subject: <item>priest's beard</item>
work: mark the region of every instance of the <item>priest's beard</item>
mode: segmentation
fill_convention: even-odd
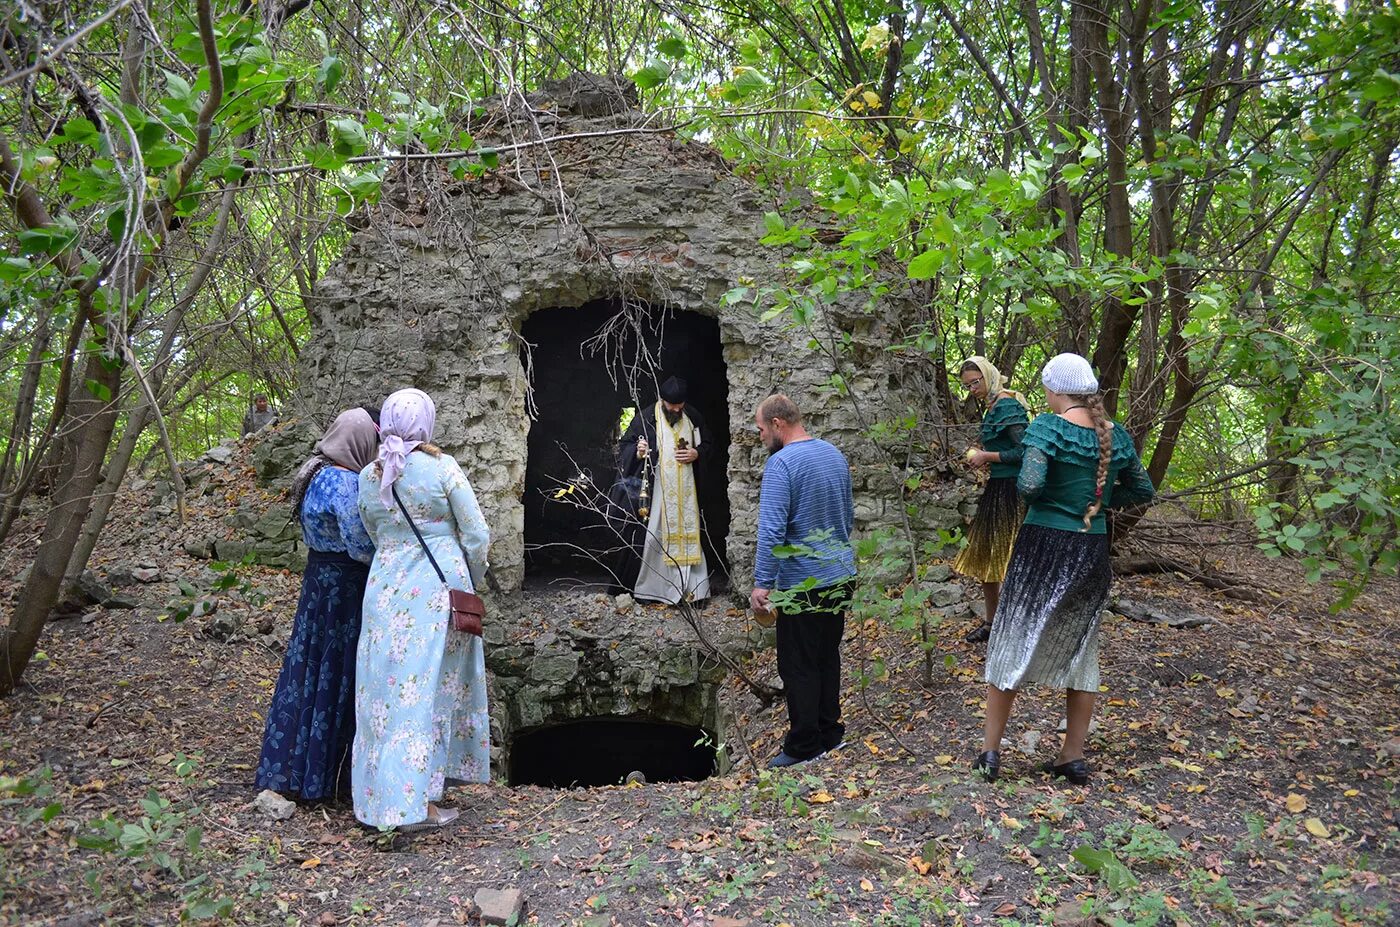
[[[679,411],[673,411],[663,407],[663,413],[668,423],[673,426],[678,424],[683,414],[683,410]]]

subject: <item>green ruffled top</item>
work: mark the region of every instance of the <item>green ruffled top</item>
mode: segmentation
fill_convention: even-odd
[[[1029,505],[1025,523],[1056,529],[1082,532],[1084,512],[1094,500],[1099,456],[1098,435],[1092,427],[1077,425],[1052,412],[1037,416],[1026,430],[1023,440],[1024,454],[1017,489]],[[1155,490],[1125,429],[1116,425],[1111,433],[1112,447],[1101,509],[1092,519],[1088,534],[1103,534],[1106,530],[1106,510],[1151,501]]]
[[[1022,442],[1029,420],[1025,407],[1013,397],[1005,397],[992,405],[983,418],[980,429],[982,446],[986,451],[999,453],[1001,460],[990,464],[990,478],[1014,478],[1019,474],[1023,453]]]

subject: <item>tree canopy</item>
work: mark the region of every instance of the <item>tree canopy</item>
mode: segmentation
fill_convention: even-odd
[[[0,22],[0,174],[6,193],[0,273],[0,403],[12,413],[0,437],[0,538],[10,532],[25,500],[46,495],[40,553],[6,631],[7,689],[19,675],[62,584],[82,570],[120,481],[136,467],[165,468],[235,431],[253,391],[284,401],[295,390],[297,348],[308,335],[307,300],[397,164],[428,160],[467,180],[498,171],[504,156],[471,136],[482,105],[581,71],[629,76],[656,126],[714,146],[774,201],[761,242],[786,267],[786,286],[759,290],[740,283],[725,298],[801,326],[837,294],[864,293],[873,312],[894,273],[918,287],[918,312],[900,320],[900,350],[946,385],[893,430],[958,415],[949,375],[967,354],[985,353],[1022,388],[1036,385],[1040,362],[1061,349],[1092,357],[1112,412],[1131,431],[1155,480],[1181,513],[1234,528],[1233,537],[1300,560],[1311,578],[1337,581],[1342,599],[1400,560],[1400,419],[1392,413],[1400,329],[1394,285],[1400,74],[1400,13],[1385,3],[1146,0],[1034,3],[784,0],[461,4],[453,0],[357,0],[20,2]],[[804,189],[842,234],[835,238],[810,227]],[[852,389],[836,353],[831,388]]]

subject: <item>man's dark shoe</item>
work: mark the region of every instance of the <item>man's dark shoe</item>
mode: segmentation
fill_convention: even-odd
[[[1082,757],[1057,766],[1053,761],[1048,761],[1042,766],[1043,770],[1054,778],[1063,778],[1076,785],[1085,785],[1089,783],[1090,772],[1086,762]]]
[[[996,781],[1000,771],[1000,760],[999,751],[987,751],[980,754],[972,765],[974,772],[980,775],[988,782]]]
[[[988,641],[990,635],[991,627],[991,623],[984,623],[975,628],[964,637],[964,641],[968,643],[982,643]]]
[[[791,756],[784,751],[781,751],[767,763],[767,768],[772,769],[776,769],[788,767],[808,762],[811,758],[802,759]]]

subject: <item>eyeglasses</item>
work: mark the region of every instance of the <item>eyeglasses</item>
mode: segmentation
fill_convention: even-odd
[[[983,382],[983,378],[979,377],[963,383],[965,389],[970,390],[982,384]]]

